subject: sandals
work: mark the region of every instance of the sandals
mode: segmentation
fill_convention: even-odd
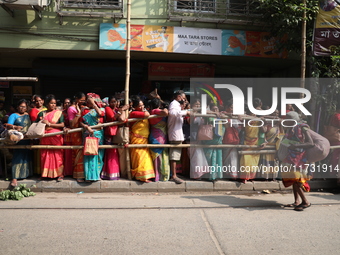
[[[183,180],[177,177],[172,178],[172,180],[177,184],[182,184],[183,182]]]
[[[291,204],[287,204],[283,206],[285,207],[294,208],[299,206],[299,204],[293,203]]]
[[[301,204],[294,208],[295,211],[302,211],[307,208],[311,206],[311,202],[310,204],[306,205]]]
[[[13,181],[9,184],[13,187],[17,187],[18,186],[17,181]]]
[[[61,176],[57,178],[57,182],[59,182],[63,181],[64,177],[62,176]]]

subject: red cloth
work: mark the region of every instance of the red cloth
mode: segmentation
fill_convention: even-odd
[[[149,123],[152,125],[154,125],[158,123],[158,122],[162,120],[162,117],[158,118],[149,119]],[[150,114],[153,115],[157,115],[162,111],[159,109],[153,109]]]
[[[116,112],[109,107],[105,107],[106,122],[111,122],[116,121],[116,117],[115,119]]]
[[[332,115],[330,119],[329,125],[339,128],[340,128],[340,113],[336,113]]]
[[[99,122],[97,123],[104,123],[104,119],[105,113],[102,109],[101,114],[99,118]],[[84,116],[88,113],[89,113],[91,109],[87,108],[82,111],[82,116]],[[84,120],[82,117],[82,122],[84,122]]]
[[[144,118],[145,116],[145,112],[141,111],[132,111],[129,116],[129,118]],[[134,125],[133,124],[136,122],[130,122],[130,127]]]
[[[35,122],[37,118],[39,111],[37,108],[32,108],[30,112],[29,113],[29,117],[30,115],[31,122]]]
[[[102,108],[103,107],[103,103],[99,95],[94,93],[87,93],[87,96],[91,96],[94,100],[94,101],[99,108]]]

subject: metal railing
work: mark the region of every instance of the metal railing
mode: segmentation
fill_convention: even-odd
[[[56,12],[60,19],[60,24],[63,24],[62,17],[66,16],[73,17],[109,17],[114,19],[123,17],[123,0],[56,0]]]
[[[116,9],[120,10],[123,8],[122,4],[123,4],[122,0],[60,0],[61,4],[62,7],[67,8],[87,9]]]
[[[232,20],[243,19],[243,23],[244,22],[251,19],[249,18],[259,14],[256,8],[260,4],[255,0],[179,0],[168,0],[168,19],[175,21],[179,20],[188,21],[217,22],[229,20],[232,22]]]

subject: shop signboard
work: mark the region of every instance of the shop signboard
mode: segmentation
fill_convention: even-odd
[[[148,80],[159,80],[185,81],[189,81],[191,77],[214,77],[214,66],[206,63],[170,63],[154,62],[150,62],[148,70]]]
[[[340,0],[327,0],[325,1],[320,1],[319,10],[316,21],[315,26],[314,34],[313,53],[316,56],[330,56],[332,47],[340,46],[340,25],[339,21],[340,15]]]
[[[181,53],[204,54],[217,55],[221,55],[220,49],[221,47],[221,31],[218,29],[208,29],[196,28],[178,27],[174,27],[174,48],[173,52]]]
[[[271,37],[265,32],[259,32],[235,30],[210,29],[182,27],[161,26],[139,25],[131,25],[131,51],[137,51],[160,52],[194,54],[224,55],[233,56],[252,56],[270,58],[285,58],[287,54],[276,51],[277,38]],[[119,24],[103,23],[100,25],[99,48],[105,50],[126,50],[126,24]]]

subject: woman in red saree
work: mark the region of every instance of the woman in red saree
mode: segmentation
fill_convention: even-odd
[[[46,111],[46,107],[44,105],[44,101],[40,95],[33,95],[32,100],[33,105],[34,103],[34,108],[32,108],[29,112],[30,119],[32,123],[36,121],[38,117],[38,114],[43,111]],[[33,159],[34,173],[37,174],[41,174],[40,159],[41,152],[40,149],[33,151]],[[36,145],[39,144],[39,140],[38,139],[34,139],[32,143]]]
[[[63,161],[63,149],[41,149],[41,172],[42,170],[41,178],[57,178],[57,181],[63,181],[63,172],[64,168]],[[36,122],[40,120],[46,124],[45,130],[45,134],[60,132],[64,127],[64,120],[63,116],[62,111],[56,109],[56,98],[52,95],[48,95],[45,100],[47,108],[47,110],[39,113]],[[63,145],[63,135],[54,135],[56,136],[44,137],[40,139],[40,145],[56,145],[60,146]]]
[[[307,149],[314,146],[313,140],[307,131],[310,127],[306,124],[302,123],[297,112],[292,111],[286,114],[287,118],[285,125],[289,126],[284,138],[289,140],[291,145],[288,148],[288,154],[286,158],[282,161],[282,181],[285,187],[293,186],[294,203],[286,205],[286,207],[295,207],[295,211],[301,211],[307,208],[311,205],[304,194],[304,191],[310,191],[310,188],[307,182],[309,178],[307,166]],[[300,204],[300,198],[302,202]],[[297,122],[298,124],[294,126]]]
[[[118,180],[120,176],[120,167],[118,149],[114,148],[115,149],[105,149],[104,164],[101,174],[101,179]],[[129,107],[128,105],[117,108],[117,101],[115,97],[111,96],[108,100],[108,106],[105,107],[106,122],[121,121],[126,121],[126,111]],[[104,143],[107,145],[113,145],[112,138],[117,133],[118,126],[105,127],[104,138]]]

